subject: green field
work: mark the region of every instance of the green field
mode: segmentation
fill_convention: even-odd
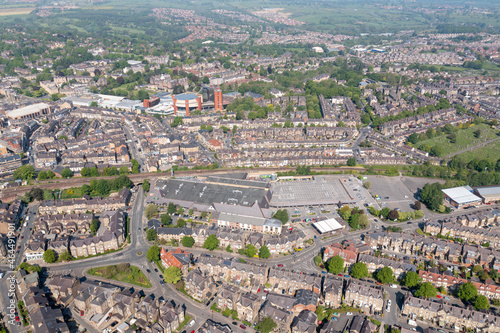
[[[488,125],[484,124],[481,124],[476,126],[472,126],[468,129],[460,130],[457,133],[456,143],[451,143],[447,135],[443,135],[430,139],[422,141],[416,144],[417,148],[421,149],[425,146],[433,147],[437,144],[442,147],[447,156],[468,148],[475,146],[481,143],[498,137],[500,131],[493,129]],[[478,129],[482,130],[479,138],[476,138],[473,133]]]
[[[477,149],[459,154],[458,156],[463,158],[465,161],[469,161],[475,158],[482,159],[486,159],[492,162],[496,162],[500,157],[500,140],[491,143]]]
[[[126,270],[120,270],[120,265],[109,265],[111,266],[106,266],[88,269],[87,274],[92,275],[99,277],[110,279],[135,285],[145,288],[150,288],[151,284],[142,271],[138,267],[130,265]]]

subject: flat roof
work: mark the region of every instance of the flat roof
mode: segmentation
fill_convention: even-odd
[[[209,183],[176,179],[171,179],[167,181],[158,180],[156,185],[163,199],[187,201],[199,204],[211,205],[213,203],[222,203],[234,205],[250,206],[254,205],[256,201],[261,202],[267,193],[267,189],[260,188],[231,185]]]
[[[343,227],[340,223],[333,218],[325,220],[317,222],[316,222],[312,224],[321,234],[330,232],[342,229]]]
[[[443,189],[442,192],[446,194],[452,200],[459,204],[469,203],[479,201],[483,200],[479,197],[470,192],[466,187],[462,186],[460,187],[451,188],[447,189]]]
[[[174,97],[178,100],[193,100],[197,98],[198,96],[197,94],[193,93],[182,93],[184,94],[177,95]]]
[[[41,102],[43,103],[38,103],[27,106],[6,112],[7,116],[12,117],[16,117],[28,115],[50,107],[48,104]]]

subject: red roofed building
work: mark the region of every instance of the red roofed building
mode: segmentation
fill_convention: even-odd
[[[331,258],[338,255],[344,260],[344,267],[349,267],[357,262],[357,249],[353,246],[349,244],[346,246],[338,243],[334,243],[326,247],[323,253],[323,259],[325,262]]]
[[[175,251],[167,251],[162,247],[160,252],[160,256],[162,263],[162,265],[166,268],[173,266],[177,267],[181,270],[183,274],[187,274],[187,271],[192,261],[192,254],[184,251],[180,249],[176,249]]]
[[[223,148],[222,143],[220,141],[213,139],[209,139],[208,144],[209,148],[214,150],[218,150]]]

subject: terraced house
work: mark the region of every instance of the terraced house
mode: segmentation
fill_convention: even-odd
[[[405,299],[402,309],[402,313],[410,318],[423,320],[440,326],[457,330],[475,329],[484,332],[495,333],[500,332],[500,317],[494,315],[489,313],[481,312],[454,306],[442,300],[435,302],[428,300],[418,298],[408,295]]]
[[[382,288],[378,286],[367,284],[361,283],[351,279],[348,283],[345,291],[344,300],[347,304],[355,307],[359,307],[363,312],[370,314],[377,314],[382,312],[384,300]]]

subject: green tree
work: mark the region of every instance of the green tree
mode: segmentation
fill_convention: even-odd
[[[166,214],[162,214],[164,215],[161,215],[161,220],[162,226],[164,226],[168,225],[172,223],[172,219],[170,215]]]
[[[437,293],[436,288],[429,282],[422,282],[418,287],[414,294],[417,297],[426,297],[424,298],[431,297],[436,297]]]
[[[367,215],[365,214],[355,214],[358,215],[358,219],[357,223],[358,223],[360,229],[364,229],[368,227],[369,223],[369,219]]]
[[[47,176],[48,179],[52,179],[56,177],[55,176],[54,172],[53,172],[50,170],[49,170],[46,172]]]
[[[160,247],[156,246],[158,245],[152,245],[148,250],[146,256],[149,262],[155,262],[159,260],[160,258]]]
[[[413,288],[419,285],[421,281],[421,278],[418,273],[412,271],[408,271],[403,278],[403,280],[402,281],[405,286],[409,288]]]
[[[372,184],[370,183],[372,182],[367,181],[363,184],[366,189],[370,189]]]
[[[120,166],[119,173],[121,175],[127,175],[129,172],[129,170],[127,166],[122,166],[121,168]]]
[[[211,234],[213,235],[208,236],[203,245],[203,248],[207,249],[210,251],[212,251],[216,249],[219,245],[219,241],[215,234]]]
[[[457,295],[461,300],[468,302],[472,301],[477,295],[477,289],[473,283],[471,282],[467,282],[460,285]]]
[[[192,247],[195,243],[195,241],[193,237],[189,236],[184,236],[181,241],[182,245],[186,247]]]
[[[368,276],[368,270],[366,264],[362,262],[357,262],[352,266],[350,274],[351,274],[351,276],[358,279],[363,278]]]
[[[73,177],[73,171],[71,169],[67,168],[66,168],[61,171],[61,176],[64,178],[69,178]]]
[[[64,253],[63,251],[59,257],[62,261],[68,261],[74,259],[74,258],[68,251],[64,251]]]
[[[180,218],[178,218],[177,221],[177,227],[181,228],[186,226],[186,221],[184,219]]]
[[[265,245],[263,245],[259,250],[259,258],[264,259],[266,259],[270,258],[271,254],[267,246]]]
[[[383,284],[388,283],[390,283],[394,281],[394,274],[392,268],[386,266],[377,271],[374,276],[376,280]]]
[[[245,251],[245,255],[250,258],[255,256],[258,252],[257,248],[253,245],[252,244],[248,244],[246,247]]]
[[[131,159],[132,169],[132,173],[135,174],[136,174],[140,172],[140,165],[137,160],[133,159]]]
[[[149,221],[152,217],[158,215],[159,211],[157,206],[153,204],[151,204],[147,206],[145,210],[145,215]]]
[[[353,157],[349,158],[347,161],[347,165],[350,166],[356,166],[356,159]]]
[[[178,206],[176,212],[177,214],[182,215],[184,213],[184,209],[180,206]]]
[[[100,224],[99,219],[95,218],[93,219],[92,220],[90,226],[90,231],[94,234],[96,233],[99,228]]]
[[[146,233],[147,240],[150,241],[155,241],[157,238],[157,233],[155,229],[148,229]]]
[[[395,210],[390,210],[390,211],[387,216],[387,219],[392,220],[397,220],[399,217],[399,212]]]
[[[277,326],[277,325],[271,317],[266,317],[262,319],[255,327],[257,330],[263,333],[269,333],[273,331]]]
[[[148,181],[147,179],[143,181],[142,186],[144,192],[149,192],[150,188],[150,184],[149,179]]]
[[[351,216],[351,211],[352,211],[350,207],[346,205],[342,207],[341,207],[339,211],[339,214],[345,221],[349,221]]]
[[[35,178],[35,170],[33,166],[31,165],[23,165],[16,169],[13,174],[14,178],[15,179],[30,180]]]
[[[178,116],[176,116],[173,120],[171,124],[171,127],[175,127],[174,128],[178,126],[179,125],[183,124],[183,120],[182,117]]]
[[[48,179],[47,173],[44,171],[40,171],[38,174],[38,175],[37,179],[40,180],[44,180]]]
[[[172,202],[170,202],[167,207],[167,210],[168,214],[174,214],[176,211],[176,207],[174,203]]]
[[[434,184],[426,183],[420,192],[421,202],[425,204],[428,208],[432,210],[437,211],[442,204],[444,199],[444,195],[441,190],[441,183],[432,183]]]
[[[54,263],[56,260],[56,256],[54,250],[50,249],[49,249],[45,251],[43,255],[43,260],[47,263]]]
[[[329,272],[333,274],[337,274],[341,273],[344,269],[344,259],[337,255],[331,258],[327,261],[327,267]]]
[[[488,300],[485,296],[481,295],[478,295],[480,296],[477,296],[474,302],[474,308],[477,310],[481,310],[486,309],[487,311],[490,307],[490,305]]]
[[[164,274],[165,282],[173,284],[175,284],[181,280],[182,278],[182,273],[180,269],[178,267],[174,266],[171,266],[164,270]]]
[[[95,190],[99,195],[104,196],[108,195],[111,190],[110,186],[107,180],[101,179],[97,182],[95,189]]]
[[[273,219],[274,218],[281,221],[283,223],[281,224],[285,224],[289,221],[289,217],[288,212],[286,209],[280,209],[276,211],[277,212],[273,215]]]
[[[35,200],[42,201],[44,198],[44,192],[42,189],[38,188],[32,188],[28,193],[31,198]]]

